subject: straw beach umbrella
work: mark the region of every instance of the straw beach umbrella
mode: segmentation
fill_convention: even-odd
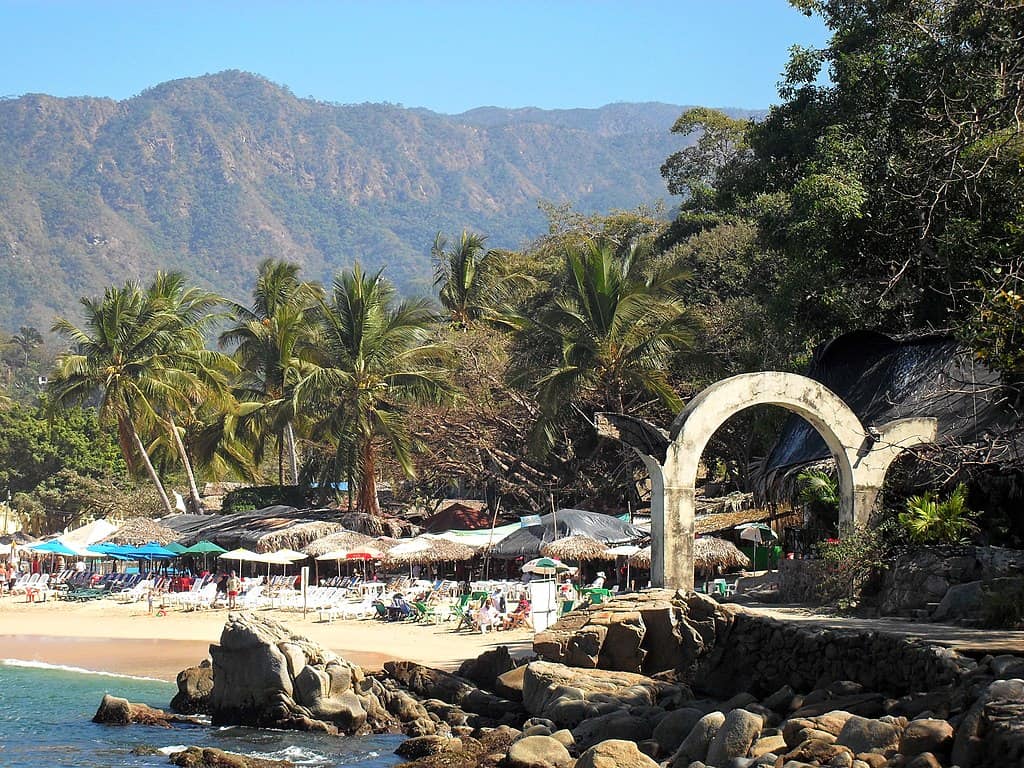
[[[317,558],[326,553],[336,551],[344,551],[367,544],[373,540],[371,536],[355,531],[343,529],[317,539],[301,548],[304,553],[312,557]]]
[[[306,521],[292,524],[284,528],[267,533],[258,537],[254,547],[255,551],[262,553],[270,553],[286,548],[294,550],[300,549],[325,537],[345,530],[340,524],[328,521]]]
[[[695,569],[711,570],[717,567],[724,569],[739,567],[747,568],[750,564],[750,559],[732,543],[715,537],[702,537],[695,540],[693,550],[694,565]]]
[[[543,544],[540,551],[543,556],[557,559],[563,561],[612,560],[607,554],[607,545],[591,537],[581,534],[575,534]]]
[[[475,556],[476,550],[468,545],[450,541],[446,539],[425,536],[421,536],[397,544],[385,553],[385,560],[390,564],[425,564],[462,561],[470,559]]]
[[[162,546],[179,539],[180,535],[177,531],[152,519],[141,517],[135,517],[127,520],[112,533],[101,541],[134,546],[141,546],[154,541]]]
[[[651,548],[649,544],[635,553],[628,558],[630,565],[640,568],[647,569],[651,568]]]

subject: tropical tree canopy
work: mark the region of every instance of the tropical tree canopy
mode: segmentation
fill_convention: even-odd
[[[259,265],[251,308],[232,302],[227,306],[233,324],[219,336],[221,347],[234,347],[234,357],[242,372],[236,388],[241,409],[236,413],[226,414],[214,431],[216,439],[211,442],[208,434],[206,456],[212,461],[217,451],[222,462],[232,456],[240,460],[239,441],[245,442],[252,451],[252,460],[257,465],[263,460],[268,441],[273,440],[278,448],[278,483],[283,484],[284,452],[289,456],[292,482],[298,482],[297,457],[293,425],[295,420],[292,395],[301,375],[301,353],[310,343],[314,330],[313,309],[324,293],[318,284],[298,280],[299,265],[282,261],[267,260]]]
[[[425,299],[397,301],[395,289],[379,272],[368,274],[358,264],[336,276],[327,299],[320,302],[315,313],[319,343],[310,352],[311,370],[295,387],[296,410],[305,411],[312,422],[312,438],[326,441],[332,448],[334,458],[320,467],[318,473],[323,487],[351,477],[358,485],[357,506],[362,511],[379,515],[376,481],[378,445],[385,445],[406,474],[412,474],[412,445],[405,406],[415,403],[441,402],[453,393],[447,378],[447,349],[430,339],[436,316]]]
[[[674,356],[692,349],[698,328],[680,296],[686,275],[677,271],[655,269],[650,250],[635,243],[620,248],[608,239],[584,239],[580,244],[567,246],[563,254],[563,273],[538,303],[519,314],[510,367],[511,383],[534,393],[542,410],[537,433],[541,446],[553,444],[557,424],[576,409],[633,412],[652,400],[675,413],[681,403],[666,374]]]

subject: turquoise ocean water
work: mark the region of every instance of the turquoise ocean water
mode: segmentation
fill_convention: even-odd
[[[4,659],[0,663],[0,765],[4,768],[96,768],[168,766],[167,754],[136,754],[134,750],[165,749],[177,746],[205,746],[276,759],[288,759],[302,766],[358,766],[362,768],[386,768],[402,761],[392,753],[403,737],[391,735],[343,738],[315,734],[201,726],[168,729],[136,726],[118,727],[90,723],[104,692],[165,709],[175,690],[175,685],[162,681],[94,673],[72,669]]]

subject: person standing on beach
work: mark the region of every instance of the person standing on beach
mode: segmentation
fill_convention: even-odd
[[[232,610],[236,608],[237,599],[240,589],[240,580],[238,579],[235,571],[231,571],[230,575],[225,584],[228,598],[228,609]]]

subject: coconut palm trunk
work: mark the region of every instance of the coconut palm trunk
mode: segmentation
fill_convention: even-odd
[[[360,470],[358,485],[357,509],[363,512],[379,516],[381,512],[377,490],[375,474],[375,456],[371,440],[366,440],[360,451],[361,455]]]
[[[293,484],[298,485],[299,481],[297,451],[293,426],[290,420],[286,426],[286,430],[287,444],[289,453],[291,478]]]
[[[173,513],[173,508],[156,471],[151,461],[145,446],[141,438],[133,426],[130,429],[143,462],[150,477],[156,489],[167,514]]]
[[[173,438],[182,463],[185,470],[189,485],[189,493],[190,497],[189,502],[190,511],[197,514],[201,508],[200,498],[195,477],[192,466],[174,419],[173,417],[169,417],[168,420]]]

